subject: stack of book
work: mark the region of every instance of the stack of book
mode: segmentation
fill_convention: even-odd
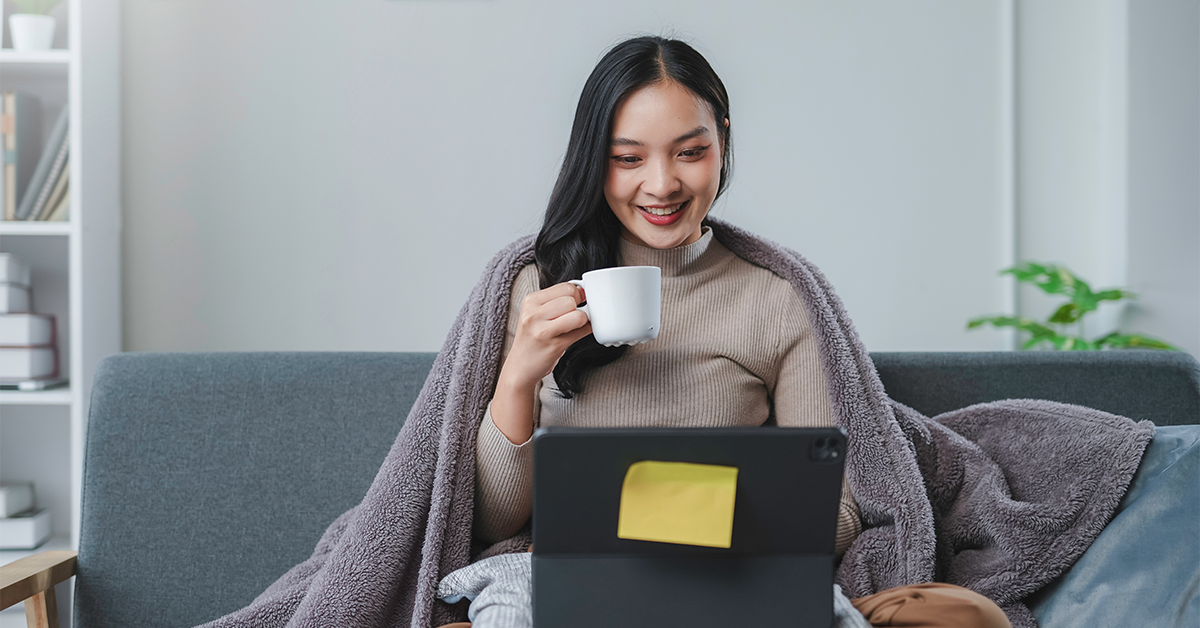
[[[0,253],[0,389],[23,390],[38,390],[65,384],[66,380],[59,377],[59,370],[55,318],[51,315],[31,312],[30,284],[31,276],[29,266],[10,253]]]
[[[36,502],[32,483],[25,482],[15,483],[0,482],[0,549],[34,549],[46,541],[51,535],[49,511],[35,508]]]
[[[41,143],[41,104],[36,97],[17,92],[0,93],[0,135],[3,145],[3,174],[0,178],[0,199],[3,205],[3,220],[49,221],[66,221],[69,217],[70,196],[69,191],[69,107],[64,105],[46,142]]]

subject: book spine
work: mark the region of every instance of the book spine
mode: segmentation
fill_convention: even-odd
[[[7,91],[3,96],[3,115],[0,119],[0,128],[3,132],[3,159],[4,193],[3,202],[6,219],[15,220],[16,206],[16,157],[15,108],[16,94]]]
[[[36,195],[36,190],[31,186],[34,174],[39,167],[40,155],[38,151],[42,148],[41,103],[37,98],[25,93],[15,92],[14,134],[16,139],[16,194],[17,220],[25,220],[28,216],[28,209],[24,215],[21,210],[28,197]]]
[[[67,136],[68,108],[64,106],[57,120],[48,142],[45,145],[29,183],[26,194],[17,210],[17,218],[23,220],[32,220],[38,217],[51,191],[55,185],[62,166],[66,159],[70,141]]]
[[[48,220],[50,215],[56,207],[68,183],[68,170],[69,158],[68,143],[64,142],[60,152],[60,160],[56,162],[47,185],[48,192],[44,198],[39,200],[35,205],[34,211],[31,215],[31,219],[42,221]]]
[[[70,194],[69,188],[64,190],[61,199],[57,202],[55,207],[47,217],[47,221],[64,221],[69,220]]]
[[[8,137],[12,131],[13,121],[6,107],[7,94],[0,94],[0,212],[7,221],[15,220],[15,207],[11,207],[5,202],[6,196],[6,179],[4,175],[6,159],[8,154],[7,143]]]

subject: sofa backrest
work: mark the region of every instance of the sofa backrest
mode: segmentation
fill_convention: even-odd
[[[153,626],[167,628],[193,626],[246,605],[282,574],[308,558],[325,528],[337,516],[360,502],[390,448],[431,367],[435,353],[192,353],[188,354],[121,354],[104,359],[95,374],[85,456],[80,547],[75,593],[75,628]]]
[[[1088,406],[1137,420],[1151,420],[1157,425],[1200,424],[1200,363],[1188,353],[1147,350],[1080,352],[1034,351],[1023,352],[873,353],[872,357],[889,397],[931,416],[977,403],[1016,398],[1045,399]]]
[[[85,452],[79,566],[75,592],[75,628],[126,626],[189,627],[243,607],[289,569],[307,559],[327,525],[360,502],[394,440],[433,363],[433,353],[330,353],[235,353],[119,354],[102,361],[95,376]],[[877,354],[873,356],[889,395],[928,414],[1004,397],[1039,397],[1084,404],[1163,424],[1196,423],[1200,415],[1200,364],[1185,354],[1108,353],[1072,356],[1044,353],[948,354]]]

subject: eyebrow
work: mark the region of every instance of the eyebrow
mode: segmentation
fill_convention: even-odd
[[[694,129],[676,138],[673,143],[678,143],[701,136],[709,134],[707,126],[699,126]],[[611,146],[645,146],[642,142],[632,139],[620,137],[614,137],[611,142]]]

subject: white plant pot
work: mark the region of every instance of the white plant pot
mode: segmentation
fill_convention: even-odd
[[[10,31],[14,50],[30,51],[49,50],[52,45],[56,23],[55,18],[47,15],[25,14],[12,14],[9,18]]]

